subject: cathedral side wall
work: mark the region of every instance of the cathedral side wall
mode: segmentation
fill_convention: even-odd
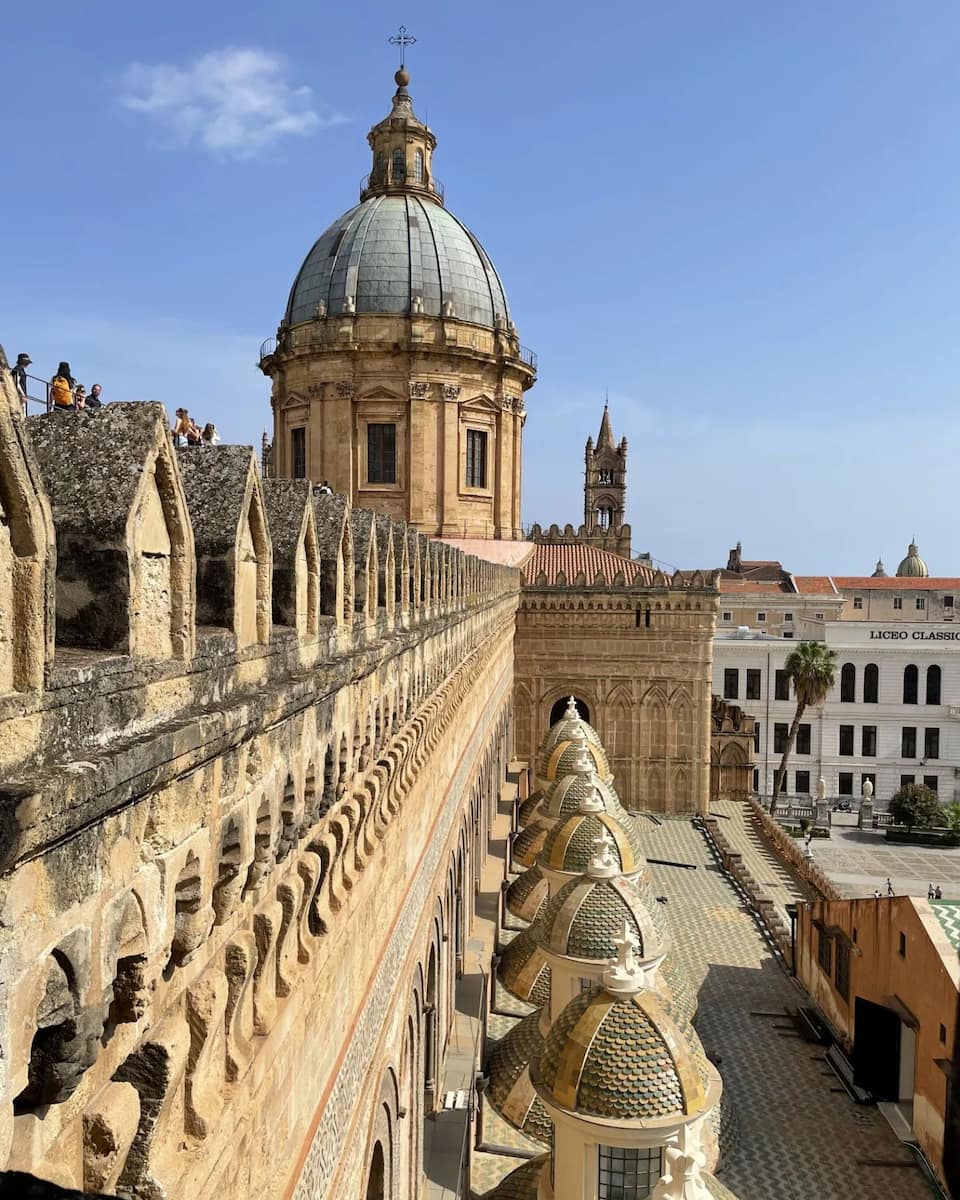
[[[628,807],[666,812],[707,811],[710,780],[711,684],[712,638],[717,606],[716,592],[706,589],[634,591],[615,587],[557,587],[525,585],[517,618],[515,711],[518,756],[532,758],[554,704],[571,690],[589,707],[591,721],[606,746],[619,793]]]

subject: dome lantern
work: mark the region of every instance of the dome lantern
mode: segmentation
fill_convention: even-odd
[[[907,556],[900,563],[896,572],[897,577],[918,578],[927,578],[929,574],[928,567],[919,554],[917,545],[915,540],[909,544]]]
[[[361,202],[373,196],[412,193],[443,205],[443,190],[432,176],[432,155],[436,145],[435,134],[414,114],[411,96],[407,89],[410,79],[410,73],[402,66],[395,74],[397,89],[393,97],[390,114],[369,130],[368,141],[373,155],[370,173],[361,184]]]

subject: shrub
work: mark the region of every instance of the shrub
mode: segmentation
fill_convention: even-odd
[[[933,790],[923,785],[909,784],[900,788],[890,800],[890,812],[895,823],[906,826],[907,830],[915,828],[931,828],[943,823],[944,815],[937,795]]]

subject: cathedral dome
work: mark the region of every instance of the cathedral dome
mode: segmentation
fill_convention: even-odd
[[[321,316],[345,314],[392,314],[421,313],[428,316],[446,316],[491,328],[509,325],[509,311],[504,290],[494,266],[476,237],[431,195],[409,194],[373,194],[332,223],[310,250],[294,282],[284,319],[292,325]]]
[[[896,572],[897,577],[925,578],[930,575],[926,564],[919,554],[916,542],[911,542],[908,548],[908,554],[900,563]]]

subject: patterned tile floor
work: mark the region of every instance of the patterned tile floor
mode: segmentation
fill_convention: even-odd
[[[661,866],[653,867],[658,894],[666,894],[675,953],[682,959],[699,991],[698,1029],[708,1051],[720,1057],[727,1098],[734,1106],[739,1136],[718,1177],[742,1200],[903,1200],[929,1200],[932,1192],[877,1110],[854,1106],[824,1063],[819,1049],[795,1036],[788,1020],[758,1013],[781,1014],[803,996],[772,956],[762,935],[715,863],[702,836],[686,819],[645,826],[644,847],[648,857],[696,864],[696,872]],[[476,1154],[471,1184],[479,1195],[520,1164],[517,1158]],[[485,1106],[485,1140],[517,1139],[491,1118]],[[776,882],[786,890],[790,876]]]

